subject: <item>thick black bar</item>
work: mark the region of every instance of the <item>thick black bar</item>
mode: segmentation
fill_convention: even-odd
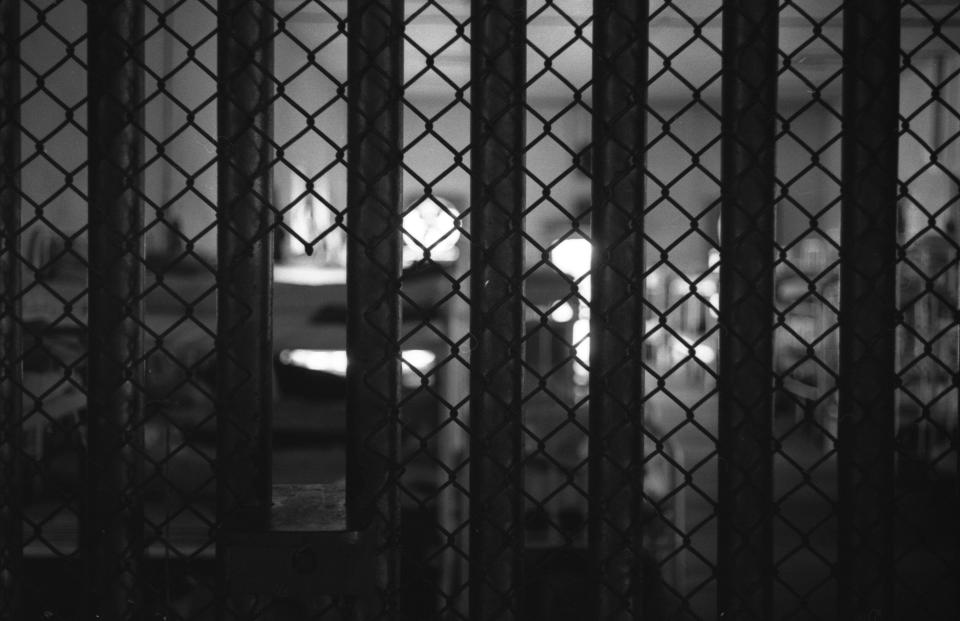
[[[271,500],[272,328],[271,313],[273,279],[272,268],[271,192],[272,122],[271,114],[274,17],[272,0],[220,0],[218,7],[218,226],[217,411],[217,512],[222,534],[260,530],[266,526]],[[251,617],[250,602],[231,601],[232,614],[242,618]],[[223,569],[223,546],[218,546],[218,565]],[[226,615],[227,601],[219,602],[221,619]]]
[[[271,137],[270,114],[273,18],[269,0],[224,0],[219,4],[218,59],[219,90],[218,109],[218,133],[220,137],[218,169],[218,313],[217,338],[218,368],[218,512],[223,529],[254,529],[263,525],[268,513],[271,492],[270,421],[272,401],[272,276],[270,180]]]
[[[19,21],[19,0],[1,0],[0,5],[0,103],[0,243],[0,342],[0,620],[21,618],[19,577],[22,573],[22,523],[21,510],[23,499],[21,480],[22,441],[20,420],[21,416],[22,355],[21,332],[19,326],[21,281],[19,256],[20,246],[21,205],[19,189],[20,143],[19,117],[20,95]]]
[[[347,324],[348,375],[347,414],[348,433],[346,506],[348,529],[373,531],[379,550],[375,574],[376,599],[361,602],[361,617],[395,614],[398,599],[397,586],[399,523],[399,503],[397,489],[399,430],[399,296],[401,265],[400,227],[402,122],[401,97],[403,78],[402,54],[403,0],[349,0],[348,5],[348,199],[347,294],[349,313]]]
[[[645,170],[648,31],[648,0],[594,0],[593,194],[592,239],[595,250],[592,263],[589,449],[589,543],[593,569],[597,572],[594,584],[594,608],[597,619],[631,619],[643,615],[641,548],[641,526],[643,466],[643,282],[644,260],[643,221]]]
[[[772,522],[773,511],[772,458],[774,215],[775,171],[775,127],[777,96],[778,2],[774,0],[731,0],[723,5],[721,262],[720,267],[720,309],[718,585],[718,613],[724,619],[772,619]]]
[[[512,619],[521,617],[523,530],[522,412],[523,266],[522,234],[525,193],[524,173],[526,49],[526,0],[472,1],[471,82],[471,308],[470,489],[470,618],[474,621],[489,619]]]
[[[899,1],[895,0],[847,0],[844,5],[844,36],[842,166],[840,356],[838,454],[839,500],[839,619],[891,618],[893,614],[894,570],[894,475],[896,276],[899,79]]]
[[[89,366],[85,518],[81,523],[81,555],[86,561],[87,617],[109,620],[139,618],[142,611],[138,570],[143,550],[143,508],[140,488],[143,472],[143,434],[142,295],[144,240],[144,217],[141,197],[142,143],[142,61],[143,3],[135,0],[88,4],[89,226]]]

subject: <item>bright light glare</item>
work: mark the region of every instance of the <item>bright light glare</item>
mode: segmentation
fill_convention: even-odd
[[[646,276],[645,281],[645,285],[646,289],[651,290],[655,290],[659,288],[661,283],[661,275],[657,272],[651,272]]]
[[[314,264],[292,264],[288,265],[274,265],[274,282],[280,284],[287,284],[307,286],[316,286],[346,283],[346,269],[342,267],[324,267]]]
[[[428,250],[432,260],[455,260],[457,256],[456,246],[461,234],[456,225],[457,210],[448,204],[441,204],[438,200],[427,197],[404,215],[402,224],[403,228],[404,262],[410,263],[425,259]]]
[[[314,371],[345,377],[348,363],[346,350],[339,350],[290,349],[281,351],[278,356],[281,363]],[[409,376],[417,378],[422,374],[428,372],[435,362],[436,357],[434,353],[427,350],[414,349],[403,351],[401,355],[402,362],[401,369],[405,379]]]
[[[324,372],[336,375],[345,376],[347,367],[347,355],[345,350],[328,350],[292,349],[279,352],[279,359],[281,363],[319,372]]]
[[[433,352],[426,350],[415,349],[403,351],[401,355],[403,363],[402,369],[404,373],[413,372],[426,373],[433,365],[436,357]]]
[[[569,303],[565,302],[556,307],[550,314],[550,320],[560,323],[565,323],[571,321],[574,317],[574,309]]]
[[[579,279],[589,273],[591,267],[592,245],[590,241],[581,237],[571,237],[558,243],[550,252],[550,261],[561,271],[575,279]]]
[[[690,349],[693,348],[693,357],[706,365],[713,363],[716,357],[716,351],[710,346],[703,343],[691,346],[675,338],[671,344],[671,352],[674,363],[690,356]]]
[[[695,346],[694,351],[695,357],[704,363],[709,364],[713,363],[716,357],[714,349],[708,345],[702,344]]]
[[[585,385],[589,379],[590,339],[589,333],[590,327],[590,323],[589,319],[579,319],[573,323],[571,337],[575,346],[576,357],[580,363],[573,363],[574,381],[579,385]]]
[[[710,278],[705,278],[696,284],[697,290],[700,294],[707,298],[711,298],[717,291],[716,281]]]
[[[719,263],[720,259],[720,254],[718,250],[712,247],[708,252],[707,261],[707,266],[712,267]]]

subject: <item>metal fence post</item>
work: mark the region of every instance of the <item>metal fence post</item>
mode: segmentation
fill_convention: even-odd
[[[217,345],[217,513],[222,533],[260,530],[265,527],[270,507],[272,479],[271,473],[270,430],[272,407],[272,225],[270,165],[272,152],[270,107],[273,88],[272,78],[273,0],[221,0],[218,6],[218,150],[217,276],[218,290]],[[223,546],[217,547],[222,579]],[[251,611],[237,608],[235,614],[242,617]],[[247,605],[234,601],[239,608]]]
[[[400,498],[397,491],[399,430],[399,296],[401,265],[401,156],[402,134],[401,98],[403,79],[402,50],[403,0],[349,0],[348,5],[348,107],[347,308],[347,349],[349,361],[347,373],[347,428],[348,432],[346,504],[348,530],[365,530],[377,539],[376,600],[359,602],[361,618],[396,615]]]
[[[88,4],[89,222],[89,369],[85,513],[81,534],[81,554],[87,565],[88,616],[104,619],[129,619],[138,617],[142,587],[138,572],[143,550],[143,507],[140,489],[143,467],[143,435],[142,292],[144,243],[141,183],[143,154],[142,139],[142,61],[143,3],[128,0]]]
[[[522,236],[524,201],[526,2],[522,0],[497,0],[472,2],[471,81],[471,305],[470,494],[470,619],[519,619],[521,608],[523,548],[523,462],[522,421],[523,257]]]
[[[900,4],[897,0],[848,0],[844,5],[843,49],[844,53],[843,94],[840,353],[838,455],[839,483],[839,617],[849,619],[886,618],[893,614],[894,425],[895,367],[897,201],[899,92]]]
[[[734,0],[723,4],[722,138],[722,175],[720,297],[718,596],[719,615],[727,619],[772,619],[772,515],[773,317],[775,150],[775,127],[777,96],[778,4],[775,0]]]
[[[21,407],[22,364],[21,330],[19,325],[21,284],[20,243],[21,206],[19,180],[20,152],[20,115],[19,0],[3,0],[0,4],[0,123],[0,255],[0,370],[0,618],[20,618],[19,600],[20,590],[19,577],[22,571],[22,470]]]
[[[630,619],[643,614],[642,586],[652,577],[642,575],[642,554],[643,416],[643,280],[644,262],[643,211],[644,207],[648,34],[649,2],[632,0],[594,1],[593,205],[592,222],[593,255],[592,260],[589,451],[589,541],[593,570],[597,572],[594,586],[596,619]]]

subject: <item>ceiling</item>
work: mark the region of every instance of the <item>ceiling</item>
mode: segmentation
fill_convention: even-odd
[[[722,19],[719,0],[650,0],[650,99],[655,100],[689,100],[697,90],[706,100],[719,97],[720,44]],[[528,97],[571,99],[575,90],[583,90],[590,80],[592,61],[590,52],[592,0],[528,0],[527,48]],[[457,23],[464,24],[469,35],[470,0],[459,0],[425,3],[421,0],[406,1],[405,72],[408,96],[450,97],[456,86],[469,82],[470,52],[466,38],[457,36]],[[795,0],[781,10],[780,27],[781,59],[789,58],[790,68],[782,70],[779,81],[781,99],[808,99],[812,90],[819,90],[824,98],[838,97],[842,19],[839,0]],[[931,58],[951,53],[950,41],[960,40],[960,13],[956,9],[956,0],[922,0],[902,11],[902,46],[916,58]],[[322,24],[333,28],[346,12],[346,0],[328,0],[324,6],[281,0],[278,9],[290,11],[290,22],[310,29]],[[333,45],[321,62],[344,64],[342,48]],[[932,20],[945,20],[942,35],[926,42],[932,29]],[[582,93],[589,99],[589,88]]]

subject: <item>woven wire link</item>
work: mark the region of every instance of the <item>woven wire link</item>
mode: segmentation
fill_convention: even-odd
[[[960,137],[960,66],[956,63],[959,7],[926,7],[922,3],[904,1],[900,19],[918,26],[902,39],[901,51],[900,216],[898,257],[899,297],[897,368],[899,379],[897,402],[898,489],[897,496],[899,538],[894,560],[901,569],[896,594],[904,609],[933,614],[956,609],[956,602],[950,597],[949,576],[955,574],[958,560],[954,550],[943,545],[943,533],[951,532],[940,519],[955,514],[957,504],[952,494],[945,492],[957,471],[957,386],[954,380],[958,363],[957,276],[958,264],[957,211],[960,195],[957,173],[960,156],[956,143]]]
[[[673,508],[673,516],[662,529],[669,536],[663,557],[674,564],[662,567],[667,614],[693,618],[708,617],[716,599],[716,502],[717,486],[716,361],[718,330],[717,324],[719,264],[712,253],[719,243],[720,129],[720,3],[668,3],[651,9],[651,18],[674,34],[661,42],[651,38],[650,111],[648,118],[647,191],[644,226],[647,233],[647,334],[650,370],[646,416],[654,422],[650,431],[657,434],[670,468],[659,476],[667,475],[659,509]],[[675,90],[683,95],[674,101],[661,95]],[[696,61],[696,72],[687,70]]]
[[[145,6],[144,40],[132,42],[143,50],[144,110],[138,111],[144,120],[143,199],[147,215],[141,239],[150,239],[146,247],[163,251],[138,257],[148,274],[143,295],[148,314],[141,327],[145,343],[143,358],[132,362],[147,368],[145,383],[133,385],[146,402],[143,427],[129,431],[144,436],[142,488],[130,492],[143,495],[147,504],[144,530],[148,556],[180,569],[141,587],[147,605],[174,618],[210,607],[210,569],[197,569],[196,560],[211,556],[213,453],[193,434],[212,427],[213,264],[199,246],[210,250],[216,185],[210,170],[214,160],[215,67],[213,59],[216,7],[198,4],[199,11],[184,20],[183,3],[166,2]],[[24,325],[29,336],[24,351],[25,430],[29,438],[24,553],[27,558],[67,558],[58,580],[27,579],[26,608],[68,618],[70,602],[80,601],[76,533],[81,499],[85,435],[86,297],[85,272],[87,267],[85,78],[86,12],[83,3],[24,3],[22,59],[30,88],[24,91],[23,136],[34,145],[22,162],[23,207]],[[183,212],[208,211],[199,228],[193,219],[184,230]],[[178,286],[177,279],[184,273],[199,275],[192,287]],[[208,93],[183,87],[185,82],[203,83],[208,78]]]
[[[161,554],[165,580],[158,581],[148,600],[172,618],[188,618],[213,608],[214,586],[210,564],[215,548],[210,534],[215,526],[215,380],[216,286],[215,282],[216,148],[216,5],[208,3],[155,2],[146,8],[145,77],[145,207],[147,234],[145,294],[145,355],[147,367],[145,425],[149,459],[147,470],[152,490],[147,496],[145,516],[151,541]]]
[[[456,244],[453,256],[442,257],[438,250],[469,236],[469,141],[459,128],[469,126],[469,71],[464,72],[464,58],[469,56],[469,16],[461,8],[438,2],[413,2],[405,7],[404,53],[408,67],[404,76],[403,219],[404,262],[407,266],[401,295],[404,317],[401,340],[405,349],[426,345],[436,357],[431,367],[422,369],[404,360],[407,389],[401,399],[402,419],[401,461],[405,470],[400,482],[402,513],[401,587],[401,612],[407,618],[435,615],[454,619],[466,614],[468,531],[467,509],[466,426],[469,378],[468,353],[470,348],[467,322],[469,263],[467,248],[462,241]],[[435,209],[443,226],[424,239],[411,229],[421,209]],[[437,93],[431,100],[422,97],[423,90]]]
[[[66,3],[21,4],[21,110],[28,106],[41,114],[21,116],[22,148],[20,171],[22,291],[18,293],[23,311],[23,384],[14,388],[22,391],[23,462],[22,493],[35,501],[23,507],[23,551],[65,559],[68,571],[77,569],[75,541],[66,543],[58,536],[64,522],[75,524],[80,508],[78,494],[81,453],[78,449],[84,433],[86,351],[83,331],[86,312],[85,254],[86,236],[85,218],[73,213],[71,207],[83,209],[87,190],[84,150],[71,147],[86,144],[85,89],[73,77],[83,75],[86,64],[86,34],[84,20],[74,20]],[[43,588],[25,589],[23,601],[44,600]],[[77,278],[73,283],[53,279],[54,273],[70,269]]]
[[[662,618],[713,619],[717,600],[719,271],[720,267],[721,1],[651,2],[647,115],[644,290],[643,540],[637,544]],[[144,398],[142,486],[146,555],[142,592],[148,613],[168,619],[206,619],[215,611],[216,437],[215,399],[217,156],[217,4],[206,0],[151,0],[144,5],[142,138],[144,313],[143,382],[133,387]],[[399,338],[368,379],[399,365],[400,450],[396,467],[401,516],[398,604],[401,619],[455,619],[468,617],[470,532],[470,180],[470,3],[418,0],[404,3],[402,99],[402,201],[399,218],[384,204],[384,235],[399,228],[404,272],[398,284],[403,318]],[[587,565],[590,272],[585,265],[567,267],[563,258],[591,244],[591,116],[593,15],[585,3],[548,0],[528,2],[523,301],[522,370],[524,619],[551,618],[587,607],[594,574]],[[839,361],[842,20],[841,1],[782,0],[778,79],[774,338],[774,519],[773,595],[777,618],[833,619],[837,594],[837,449]],[[49,581],[27,571],[26,609],[67,619],[82,580],[75,533],[82,508],[86,409],[87,241],[86,6],[81,2],[24,0],[21,9],[21,243],[23,330],[23,489],[23,552],[28,559],[55,559]],[[897,349],[897,611],[932,616],[957,609],[951,590],[958,560],[948,521],[956,516],[958,320],[958,171],[960,164],[960,14],[956,7],[904,0],[902,10]],[[343,350],[347,309],[342,289],[350,224],[347,220],[347,16],[344,2],[276,1],[274,18],[271,114],[269,224],[277,262],[274,325],[278,348]],[[325,394],[293,394],[277,361],[274,481],[338,481],[345,475],[341,386]],[[322,597],[309,606],[265,599],[250,613],[253,618],[340,618],[349,606]],[[323,302],[296,300],[301,274],[322,280]],[[422,216],[429,209],[438,228],[424,234]]]
[[[840,156],[839,99],[841,70],[840,3],[827,3],[813,8],[807,3],[786,3],[781,10],[781,20],[795,23],[794,36],[781,42],[779,77],[781,88],[799,84],[804,96],[780,106],[778,124],[778,219],[795,223],[792,233],[779,239],[776,282],[775,367],[777,391],[775,436],[776,440],[774,501],[780,509],[774,526],[776,581],[774,587],[778,610],[789,616],[829,618],[832,613],[836,586],[830,578],[836,564],[836,547],[820,543],[836,529],[836,516],[833,509],[836,498],[836,375],[838,371],[839,237]],[[805,67],[802,60],[812,54],[827,60],[816,71]]]

